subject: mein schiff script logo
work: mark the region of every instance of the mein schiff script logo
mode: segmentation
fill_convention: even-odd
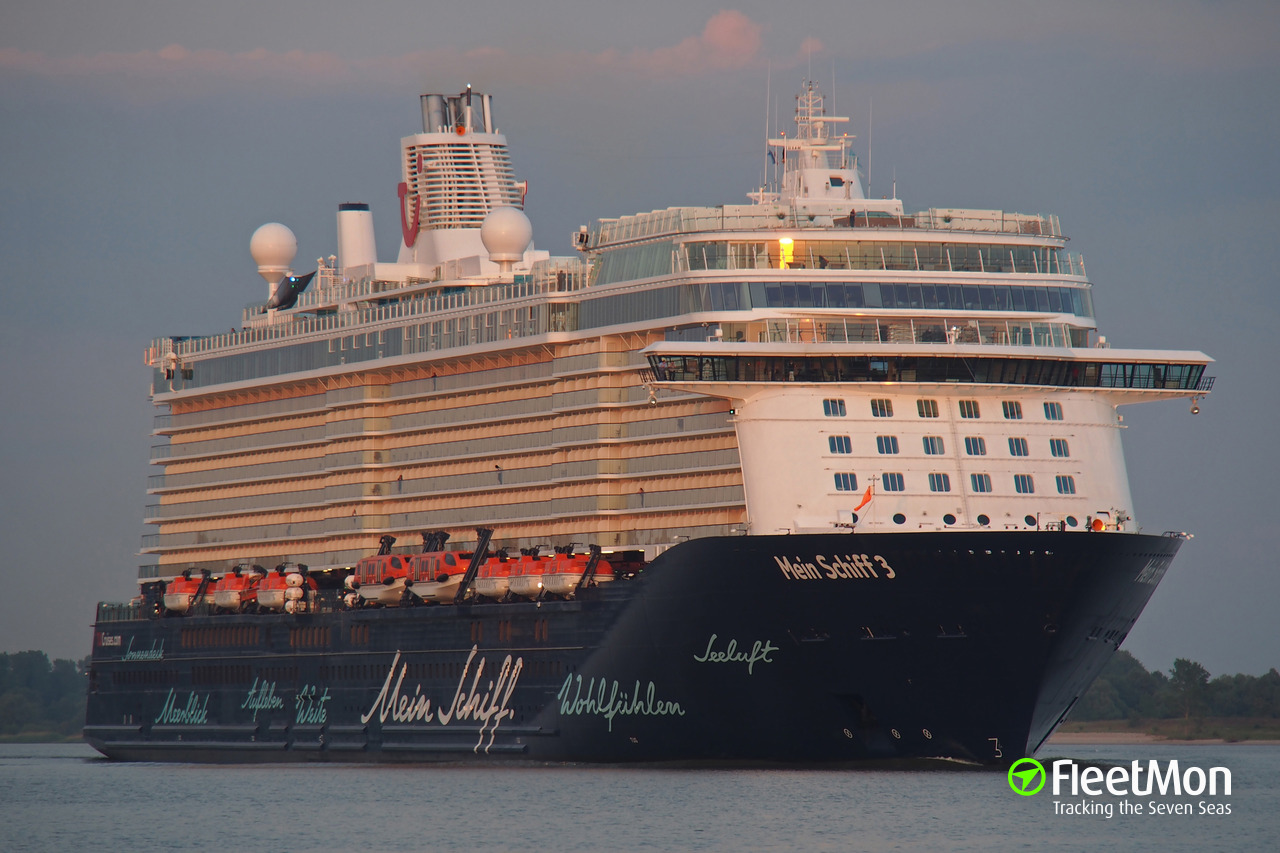
[[[1145,765],[1136,759],[1127,766],[1082,766],[1069,759],[1055,760],[1049,769],[1033,758],[1023,758],[1014,763],[1008,771],[1008,784],[1015,794],[1027,797],[1035,796],[1050,783],[1055,815],[1096,816],[1111,820],[1117,812],[1122,816],[1195,815],[1230,815],[1231,803],[1217,799],[1232,794],[1232,778],[1230,769],[1221,765],[1206,769],[1196,766],[1182,767],[1176,759],[1163,762],[1152,758]],[[1169,800],[1183,797],[1199,799]]]

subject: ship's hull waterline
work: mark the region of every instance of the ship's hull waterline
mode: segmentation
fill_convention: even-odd
[[[98,623],[86,739],[110,759],[186,761],[493,762],[516,761],[832,764],[877,759],[942,757],[1003,765],[1036,750],[1101,668],[1137,618],[1181,543],[1177,537],[1024,531],[706,538],[675,545],[637,576],[582,590],[574,600],[363,609],[322,613],[188,616]]]

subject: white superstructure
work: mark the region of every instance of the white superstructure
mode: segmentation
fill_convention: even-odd
[[[573,235],[578,257],[554,258],[533,248],[521,194],[487,94],[423,95],[423,132],[401,140],[401,249],[394,264],[376,261],[367,204],[341,205],[337,255],[321,261],[313,287],[275,311],[253,305],[231,334],[155,341],[149,351],[158,415],[149,519],[159,529],[143,546],[159,562],[143,574],[167,578],[186,568],[297,561],[316,567],[351,565],[381,536],[444,528],[462,543],[476,524],[493,525],[506,548],[584,543],[655,552],[685,538],[746,533],[1061,528],[1137,529],[1122,454],[1120,405],[1152,399],[1203,396],[1211,384],[1202,352],[1110,349],[1096,331],[1089,278],[1054,217],[945,207],[909,213],[898,199],[866,199],[850,142],[811,85],[797,98],[797,132],[770,139],[778,175],[746,204],[668,209],[604,220]],[[259,261],[268,280],[287,267],[285,233],[273,227]]]

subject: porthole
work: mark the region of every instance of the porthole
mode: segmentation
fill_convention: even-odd
[[[901,513],[896,513],[893,517],[894,523],[900,525],[906,523],[906,516]]]
[[[1037,526],[1037,521],[1036,517],[1031,515],[1024,516],[1025,523],[1029,526]]]
[[[1067,526],[1074,528],[1078,526],[1078,519],[1074,516],[1067,516],[1066,520]]]
[[[856,524],[858,522],[859,518],[858,514],[856,513],[851,513],[851,522]]]
[[[983,526],[987,526],[991,523],[989,517],[985,514],[978,514],[977,519],[978,523]]]
[[[955,515],[948,513],[943,516],[944,523],[948,525],[954,525],[957,520]]]

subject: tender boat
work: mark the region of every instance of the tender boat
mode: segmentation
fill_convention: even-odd
[[[257,588],[266,574],[266,569],[257,565],[238,565],[230,572],[224,575],[213,584],[213,605],[224,610],[237,611],[248,605],[257,601]]]

